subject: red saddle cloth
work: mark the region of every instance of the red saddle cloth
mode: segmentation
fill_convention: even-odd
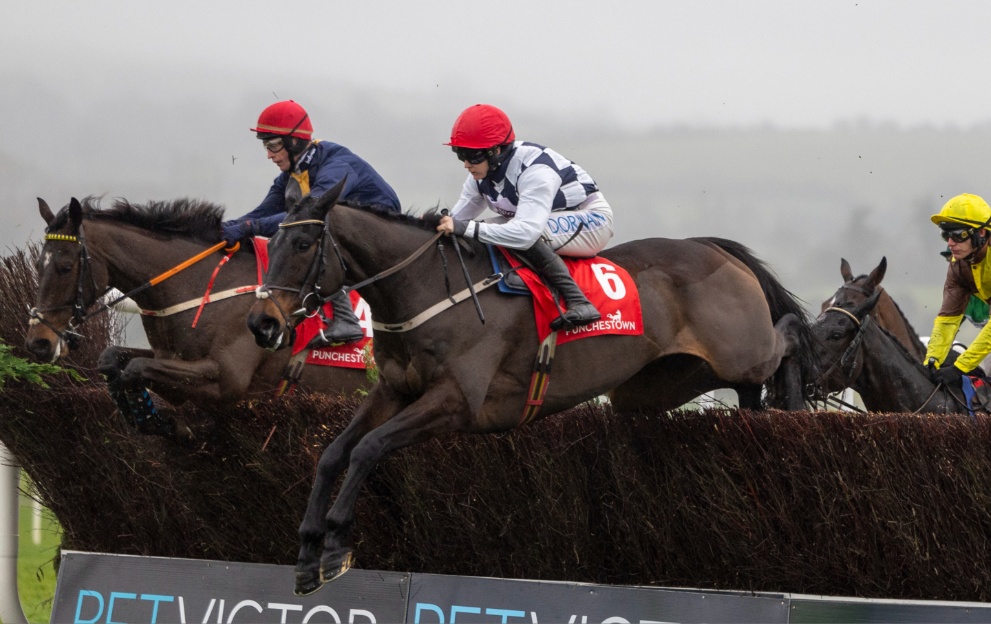
[[[371,356],[372,323],[369,305],[353,290],[349,295],[356,315],[365,333],[365,337],[354,343],[309,350],[305,360],[305,364],[351,368],[366,368],[366,357],[369,366],[375,366]],[[296,337],[292,349],[292,355],[296,355],[305,349],[312,338],[328,326],[318,315],[303,320],[296,328]],[[259,265],[259,276],[268,269],[267,238],[256,237],[252,239]],[[333,310],[329,302],[324,305],[324,314],[329,320],[333,320]]]
[[[341,345],[310,349],[305,361],[306,364],[352,368],[366,368],[366,357],[368,366],[375,367],[371,357],[372,323],[370,308],[357,292],[351,290],[349,294],[354,311],[365,334],[364,338],[356,342]],[[311,339],[328,326],[318,315],[306,319],[296,327],[296,338],[291,351],[294,356],[306,348]],[[323,311],[329,321],[333,319],[333,310],[329,302],[324,305]]]
[[[578,258],[562,257],[571,274],[588,299],[601,312],[602,318],[597,322],[570,330],[558,332],[557,345],[578,339],[609,334],[630,335],[642,335],[644,330],[639,294],[636,285],[626,270],[609,260],[597,256],[592,258]],[[531,269],[519,268],[518,272],[533,296],[536,326],[538,331],[538,340],[542,342],[551,332],[550,322],[560,316],[550,291],[540,278]],[[521,262],[505,249],[500,248],[512,267],[521,267]]]

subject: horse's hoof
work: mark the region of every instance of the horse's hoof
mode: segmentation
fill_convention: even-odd
[[[295,596],[306,596],[314,593],[322,587],[323,583],[320,579],[318,573],[309,572],[296,572],[295,576],[296,580],[294,591]]]
[[[340,577],[352,567],[354,563],[353,553],[348,549],[340,556],[328,558],[324,557],[321,562],[320,578],[323,583],[328,583]]]

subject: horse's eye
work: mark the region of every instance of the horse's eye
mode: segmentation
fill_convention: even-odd
[[[312,245],[312,243],[308,241],[303,240],[296,243],[296,247],[298,251],[307,251]]]
[[[56,264],[56,273],[59,275],[65,275],[71,272],[73,268],[73,264]]]
[[[837,331],[835,332],[834,332],[829,336],[830,340],[839,340],[843,338],[844,334],[843,332]]]

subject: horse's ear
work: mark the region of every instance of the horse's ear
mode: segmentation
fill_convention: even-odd
[[[337,202],[345,187],[347,180],[347,174],[341,180],[319,198],[314,209],[326,214]]]
[[[841,263],[840,270],[841,274],[846,284],[854,280],[854,276],[850,267],[849,263],[843,258],[841,258]]]
[[[873,310],[877,303],[883,290],[876,289],[870,297],[856,307],[853,311],[854,315],[859,319],[862,320],[868,316]]]
[[[55,220],[55,216],[46,201],[42,198],[38,197],[39,210],[40,214],[45,221],[48,226]]]
[[[78,230],[81,224],[82,218],[82,207],[79,201],[74,197],[70,199],[69,210],[70,223],[71,223],[74,230]]]
[[[880,284],[886,272],[886,257],[882,257],[882,259],[878,266],[871,272],[868,278],[868,282],[872,288],[877,288]]]

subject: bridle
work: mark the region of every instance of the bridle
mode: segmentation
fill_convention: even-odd
[[[293,329],[292,321],[298,317],[304,317],[308,318],[321,313],[324,303],[330,298],[321,293],[320,281],[325,271],[323,252],[326,240],[329,236],[342,266],[347,267],[324,221],[317,219],[305,219],[297,221],[287,222],[279,224],[280,232],[289,228],[313,225],[320,225],[322,230],[317,243],[315,253],[311,261],[306,274],[299,288],[265,282],[256,289],[256,298],[261,299],[269,299],[275,305],[283,319],[285,332],[290,336]],[[270,297],[272,289],[300,294],[301,304],[300,308],[290,313],[286,312],[278,300]]]
[[[79,254],[77,278],[74,301],[68,304],[44,308],[30,307],[28,313],[30,318],[29,324],[42,324],[55,334],[59,339],[68,345],[70,349],[77,349],[80,341],[83,337],[76,329],[89,318],[105,310],[107,306],[89,314],[85,313],[87,305],[84,300],[84,293],[86,286],[86,277],[88,273],[94,294],[98,290],[90,258],[81,227],[77,235],[45,233],[45,241],[74,242],[78,244]],[[72,307],[72,316],[64,329],[60,330],[44,317],[44,313],[65,309]],[[108,286],[101,294],[94,296],[93,300],[99,299],[110,290]]]
[[[818,378],[823,381],[828,379],[838,367],[845,385],[849,385],[856,363],[856,357],[863,340],[867,326],[871,321],[869,314],[862,322],[856,315],[845,309],[833,305],[822,311],[822,315],[832,311],[841,313],[849,317],[856,325],[857,331],[850,343],[844,351]],[[826,393],[822,390],[821,381],[814,389],[813,396],[825,397]]]
[[[261,299],[271,299],[282,317],[285,333],[290,336],[294,328],[293,321],[301,317],[311,317],[318,314],[326,322],[323,316],[323,304],[333,295],[322,295],[320,282],[325,272],[324,257],[324,249],[328,240],[339,262],[342,272],[346,276],[349,270],[339,247],[328,225],[324,220],[314,219],[303,219],[279,224],[280,230],[309,225],[321,225],[322,229],[316,251],[300,288],[281,285],[262,284],[256,291],[256,298]],[[444,233],[437,232],[409,256],[397,264],[353,285],[342,287],[345,292],[355,291],[391,275],[405,268],[436,243],[443,258],[443,244],[440,240]],[[288,314],[277,300],[270,297],[272,289],[300,294],[302,307]],[[447,264],[444,260],[445,282],[448,292],[448,303],[443,306],[436,306],[429,311],[431,316],[444,308],[457,303],[461,300],[461,293],[452,296],[447,271]],[[464,262],[459,252],[458,256],[469,284],[468,290],[476,303],[476,308],[484,322],[484,318],[475,296],[475,286],[470,282]],[[486,278],[486,285],[498,282],[502,275],[498,274]],[[315,307],[311,310],[308,302],[315,302]],[[417,318],[416,325],[426,319]],[[457,240],[454,244],[457,250]]]

